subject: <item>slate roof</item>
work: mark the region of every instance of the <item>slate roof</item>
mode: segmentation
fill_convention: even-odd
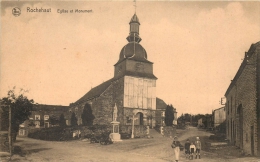
[[[251,45],[248,51],[245,55],[245,59],[244,57],[243,61],[240,66],[235,76],[231,82],[225,94],[225,96],[227,96],[232,88],[233,88],[233,85],[234,87],[238,79],[242,73],[247,64],[248,64],[247,61],[253,54],[257,47],[258,46],[260,46],[260,41],[256,43]]]
[[[130,23],[134,23],[135,22],[140,24],[139,20],[136,14],[134,14],[129,23],[130,25]]]
[[[110,79],[108,81],[104,82],[101,84],[93,88],[82,97],[74,103],[77,104],[93,98],[98,97],[111,85],[111,82],[113,82],[114,78]]]
[[[118,62],[114,65],[116,65],[125,60],[125,59],[129,59],[138,61],[142,62],[153,63],[147,60],[147,53],[145,49],[140,44],[136,42],[130,42],[127,44],[121,49]]]

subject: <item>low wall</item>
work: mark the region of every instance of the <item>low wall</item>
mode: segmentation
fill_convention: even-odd
[[[134,128],[134,136],[137,137],[143,137],[147,135],[147,127],[143,125],[135,125]],[[129,125],[123,125],[125,126],[120,126],[119,129],[120,129],[120,133],[126,133],[131,134],[132,132],[132,127],[131,125],[127,126]]]

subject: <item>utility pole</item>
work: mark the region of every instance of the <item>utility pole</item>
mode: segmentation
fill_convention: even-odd
[[[11,122],[12,124],[11,116],[12,110],[11,112],[11,107],[9,104],[9,147],[10,155],[10,159],[11,161],[12,153],[12,133]]]

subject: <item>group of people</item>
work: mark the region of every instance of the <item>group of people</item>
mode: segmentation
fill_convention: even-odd
[[[185,147],[184,146],[185,150],[186,158],[189,159],[193,159],[193,155],[196,154],[196,158],[195,156],[196,160],[198,157],[200,160],[200,157],[201,143],[199,137],[196,137],[196,141],[194,142],[190,142],[190,140],[188,139],[186,140]]]
[[[201,158],[200,154],[201,146],[201,142],[199,138],[200,137],[196,137],[196,138],[195,142],[190,142],[190,140],[188,139],[186,140],[184,148],[185,150],[185,154],[187,159],[191,159],[192,160],[195,153],[196,157],[195,156],[196,160],[198,158],[200,159]],[[174,150],[175,157],[175,161],[178,162],[180,153],[180,148],[183,147],[179,141],[178,140],[177,136],[175,136],[173,142],[171,146]]]

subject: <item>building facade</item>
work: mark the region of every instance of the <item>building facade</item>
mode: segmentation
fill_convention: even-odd
[[[27,136],[29,131],[32,129],[43,128],[47,128],[57,126],[59,125],[59,121],[61,114],[64,114],[64,117],[68,112],[69,107],[68,106],[54,105],[35,104],[34,104],[33,107],[33,109],[30,116],[29,115],[29,120],[27,120],[22,124],[19,127],[19,131],[18,135],[23,136]]]
[[[221,124],[226,120],[226,114],[225,107],[223,107],[213,110],[212,114],[213,120],[213,127],[215,128]]]
[[[150,126],[151,128],[157,125],[163,125],[164,112],[167,106],[164,101],[156,97],[156,84],[157,78],[153,73],[153,63],[148,60],[147,53],[140,43],[141,39],[139,35],[139,29],[140,23],[136,14],[134,14],[130,21],[130,31],[128,37],[126,38],[128,42],[122,49],[119,55],[119,59],[114,66],[114,76],[109,80],[93,88],[78,100],[70,105],[70,112],[75,113],[78,121],[78,125],[82,124],[81,115],[86,104],[91,105],[92,112],[95,117],[93,124],[105,124],[107,125],[111,123],[113,119],[113,108],[117,105],[117,120],[121,126],[131,126],[132,124],[142,126]]]
[[[230,142],[239,147],[243,150],[245,154],[255,155],[260,156],[260,93],[260,42],[252,44],[249,50],[245,53],[245,57],[234,78],[228,88],[225,94],[226,99],[226,103],[225,107],[226,111],[226,132],[227,138]]]

